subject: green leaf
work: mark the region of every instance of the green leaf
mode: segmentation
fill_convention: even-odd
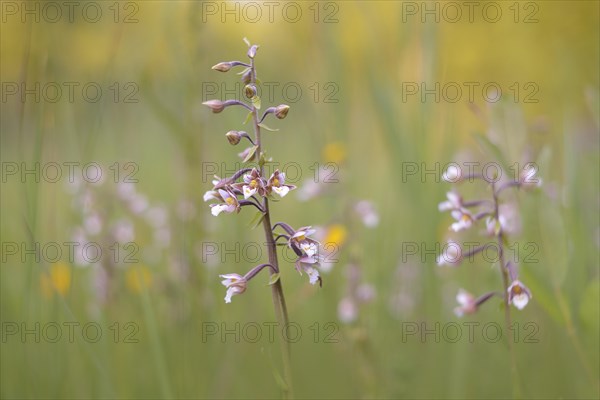
[[[264,152],[261,152],[258,163],[260,167],[263,167],[266,162],[265,157],[265,156]]]
[[[253,229],[254,229],[261,224],[264,218],[265,214],[258,210],[252,219],[249,223],[250,228]]]
[[[244,122],[243,123],[244,125],[248,123],[252,118],[253,113],[251,112],[249,112]]]
[[[242,72],[237,73],[237,75],[242,75],[249,71],[250,69],[251,68],[247,67],[246,68],[241,71]]]
[[[600,299],[600,281],[597,279],[590,282],[582,293],[579,314],[583,326],[588,329],[595,331],[597,333],[599,329],[598,319]]]
[[[246,156],[243,161],[244,163],[249,162],[253,158],[255,154],[257,149],[258,149],[258,146],[252,146],[251,149]]]
[[[269,280],[268,285],[272,285],[279,281],[280,277],[280,273],[275,273],[271,275]]]
[[[264,129],[268,131],[275,132],[275,131],[279,131],[279,129],[275,129],[271,128],[266,125],[262,123],[257,126],[259,126]]]
[[[255,95],[256,96],[252,97],[251,101],[254,107],[258,110],[260,110],[261,106],[261,100],[259,96]]]

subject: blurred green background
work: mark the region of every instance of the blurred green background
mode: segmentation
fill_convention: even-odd
[[[226,306],[219,273],[243,273],[257,263],[250,243],[262,243],[262,229],[248,229],[253,212],[213,217],[202,197],[214,174],[231,175],[243,146],[231,147],[223,136],[229,129],[243,129],[244,111],[229,109],[215,116],[200,104],[207,99],[240,97],[239,78],[232,72],[223,75],[209,68],[218,62],[245,58],[244,36],[261,46],[256,59],[260,80],[273,84],[273,99],[263,93],[263,108],[286,102],[292,107],[286,120],[266,122],[280,131],[263,133],[267,153],[281,163],[294,163],[287,173],[299,187],[315,181],[316,164],[331,167],[338,182],[321,183],[322,193],[303,202],[297,191],[272,206],[273,220],[320,227],[322,238],[340,245],[337,261],[323,276],[323,288],[314,287],[296,273],[291,262],[282,262],[282,279],[292,321],[303,330],[292,350],[295,395],[299,398],[598,398],[599,394],[599,91],[599,3],[595,1],[478,2],[470,22],[467,6],[459,2],[461,18],[444,2],[367,1],[271,3],[177,1],[117,2],[77,2],[72,19],[60,1],[61,17],[46,2],[2,2],[1,40],[2,111],[1,124],[2,189],[1,348],[1,397],[6,398],[278,398],[279,346],[269,341],[266,323],[275,321],[266,275],[257,276],[245,293]],[[449,217],[436,209],[451,186],[438,178],[448,161],[497,161],[496,148],[509,165],[535,161],[544,184],[540,189],[511,195],[521,214],[522,230],[510,240],[518,244],[520,279],[533,291],[533,299],[523,311],[513,310],[514,330],[507,330],[498,298],[484,305],[478,313],[459,320],[452,312],[458,287],[478,294],[502,288],[499,272],[483,259],[445,270],[436,266],[435,243],[474,236],[448,235]],[[455,102],[453,92],[424,96],[407,94],[407,82],[434,88],[436,84],[478,82],[471,105],[466,90]],[[104,253],[98,262],[89,264],[68,256],[65,241],[102,243]],[[380,219],[375,227],[364,226],[354,207],[361,200],[369,201]],[[81,182],[81,165],[97,162],[104,177],[100,183]],[[485,101],[480,88],[491,81],[503,89],[499,102]],[[464,185],[459,189],[470,199],[489,194],[482,185]],[[481,332],[486,323],[502,327],[502,338],[496,342]],[[342,300],[355,296],[365,301],[347,317]],[[538,245],[535,257],[525,258],[527,242]],[[417,243],[420,254],[406,255],[406,243]],[[70,185],[66,163],[74,163],[75,183]],[[53,163],[62,166],[62,177],[54,182]],[[22,171],[40,165],[40,179]],[[252,344],[255,324],[262,328],[262,337]],[[478,323],[470,341],[466,322]],[[26,251],[39,243],[40,259]],[[408,164],[420,167],[416,175],[406,174]],[[74,82],[74,98],[68,98],[67,82]],[[64,254],[56,256],[50,243],[58,243]],[[100,86],[98,101],[85,100]],[[222,328],[239,332],[221,338]],[[456,323],[463,336],[453,341]],[[423,327],[439,334],[422,336]],[[420,333],[406,335],[416,325]],[[219,334],[206,335],[215,326]]]

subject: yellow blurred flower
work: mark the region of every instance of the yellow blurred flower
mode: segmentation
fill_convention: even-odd
[[[137,293],[141,293],[144,289],[149,287],[152,282],[152,276],[150,271],[147,267],[139,265],[141,266],[136,266],[129,269],[126,274],[126,282],[127,286],[132,292]]]
[[[341,164],[345,160],[346,154],[346,150],[344,146],[341,142],[333,142],[326,145],[323,150],[322,155],[325,162],[329,162],[337,164]]]
[[[60,261],[51,265],[47,274],[43,274],[40,282],[42,293],[47,297],[51,297],[53,293],[57,293],[63,296],[67,294],[71,284],[71,268],[64,262]]]
[[[328,228],[327,233],[325,237],[324,244],[335,244],[336,247],[341,247],[344,243],[347,237],[347,230],[343,225],[339,224],[334,224]]]

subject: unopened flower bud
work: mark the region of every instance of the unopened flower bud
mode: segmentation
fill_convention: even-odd
[[[252,84],[249,84],[244,87],[245,96],[250,99],[254,97],[257,93],[256,86]]]
[[[249,84],[251,81],[251,71],[249,68],[244,74],[243,72],[241,79],[244,84]]]
[[[222,101],[218,100],[210,100],[208,101],[202,103],[202,104],[210,108],[213,113],[219,113],[223,111],[225,107],[225,105]]]
[[[275,116],[279,119],[284,119],[287,115],[290,108],[288,105],[283,104],[278,106],[275,109]]]
[[[258,48],[260,46],[256,45],[252,45],[249,49],[247,54],[249,58],[254,59],[255,56]]]
[[[218,71],[222,72],[226,72],[230,70],[233,66],[234,65],[230,62],[222,62],[213,66],[212,69]]]
[[[226,133],[226,137],[230,144],[232,145],[236,145],[240,142],[242,135],[237,131],[233,130]]]

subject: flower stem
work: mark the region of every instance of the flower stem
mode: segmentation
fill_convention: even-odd
[[[505,316],[506,331],[508,332],[511,328],[511,321],[509,297],[508,289],[510,282],[509,271],[505,260],[504,251],[504,234],[501,228],[496,236],[497,240],[499,262],[503,280],[503,293]],[[517,398],[520,397],[520,388],[519,379],[513,343],[510,338],[508,340],[507,339],[511,361],[511,371],[513,386],[513,398]],[[494,210],[493,215],[496,221],[499,221],[499,208],[498,191],[496,191],[495,183],[491,182],[492,189]]]
[[[291,371],[291,355],[289,342],[283,335],[284,328],[288,326],[289,322],[287,308],[280,277],[275,283],[271,285],[273,303],[276,317],[281,329],[280,346],[282,355],[283,367],[283,378],[284,382],[283,393],[283,397],[289,399],[293,398]],[[276,244],[273,236],[271,224],[269,205],[268,199],[265,196],[262,207],[264,214],[262,221],[267,245],[269,262],[273,267],[270,271],[271,276],[279,269]],[[260,160],[262,146],[258,112],[257,108],[252,104],[252,117],[254,128],[255,137],[254,141],[257,148],[255,153],[257,158]],[[256,71],[254,59],[251,59],[251,83],[256,84]],[[264,172],[264,167],[260,164],[260,175],[263,176]]]

